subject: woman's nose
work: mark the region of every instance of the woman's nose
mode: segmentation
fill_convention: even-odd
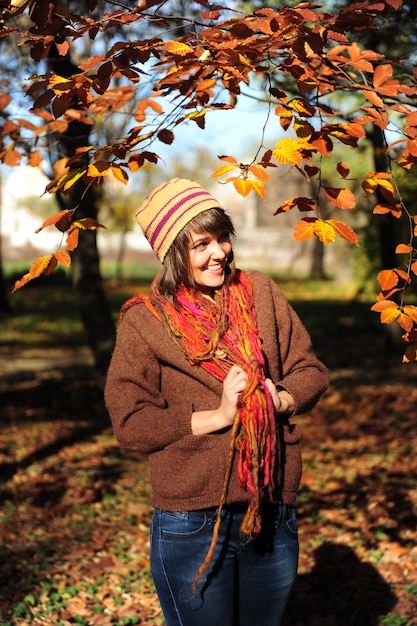
[[[215,241],[213,242],[212,243],[211,250],[211,254],[217,258],[219,258],[224,259],[226,255],[226,252],[220,242]]]

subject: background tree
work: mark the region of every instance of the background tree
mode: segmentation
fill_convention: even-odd
[[[263,8],[245,17],[200,0],[200,17],[161,14],[167,3],[145,0],[131,8],[113,1],[111,13],[100,14],[97,0],[88,0],[86,14],[72,13],[60,2],[43,3],[38,0],[28,0],[16,9],[9,2],[4,13],[5,25],[20,11],[28,10],[33,27],[26,32],[11,29],[3,34],[18,36],[29,47],[34,60],[45,59],[54,44],[62,57],[76,48],[83,36],[98,41],[102,33],[133,23],[161,28],[144,39],[115,39],[109,49],[76,66],[78,71],[69,77],[55,74],[36,77],[26,92],[34,99],[33,112],[42,117],[43,125],[32,129],[39,143],[58,127],[63,133],[73,120],[90,126],[96,115],[106,109],[111,116],[129,102],[135,113],[125,135],[105,146],[87,143],[77,148],[74,156],[66,159],[66,171],[48,186],[48,191],[68,193],[81,180],[87,191],[111,175],[125,182],[147,162],[158,163],[157,143],[173,144],[177,125],[191,121],[203,129],[209,112],[233,108],[252,85],[258,86],[260,76],[266,81],[269,104],[268,121],[274,120],[286,136],[270,146],[264,133],[254,158],[243,164],[232,155],[222,155],[222,164],[212,176],[224,176],[243,197],[252,192],[265,198],[269,170],[284,164],[293,166],[308,180],[316,180],[314,197],[291,197],[277,208],[276,214],[297,209],[310,215],[299,220],[293,236],[300,241],[316,237],[325,245],[339,236],[357,246],[357,236],[343,219],[328,219],[321,211],[321,196],[342,212],[355,207],[355,198],[347,183],[351,166],[344,161],[335,165],[340,184],[326,185],[321,177],[322,163],[332,155],[336,143],[359,149],[372,123],[382,130],[385,137],[384,156],[407,171],[417,165],[416,73],[403,63],[403,76],[394,75],[396,61],[374,50],[361,47],[355,38],[365,32],[375,32],[394,10],[402,8],[403,0],[386,0],[376,3],[361,2],[329,11],[308,3],[277,9]],[[415,242],[416,219],[401,197],[391,168],[389,172],[370,171],[362,182],[362,190],[369,195],[380,194],[384,202],[377,202],[374,213],[402,215],[410,226],[409,238],[395,249],[405,260],[400,266],[384,270],[377,276],[382,290],[374,307],[384,323],[396,320],[405,332],[404,337],[409,344],[406,360],[416,359],[417,307],[405,304],[404,293],[417,274]],[[75,250],[78,229],[98,228],[96,221],[77,220],[75,207],[48,221],[68,233],[67,249]],[[19,288],[42,273],[49,273],[58,262],[70,263],[69,254],[62,252],[39,259],[15,288]],[[2,133],[6,147],[0,158],[22,152],[34,159],[39,152],[22,147],[16,137],[23,129],[18,119],[13,133]],[[343,109],[341,96],[354,95],[360,100],[354,114]],[[284,89],[288,80],[297,86],[297,95]],[[187,27],[178,37],[179,23]]]

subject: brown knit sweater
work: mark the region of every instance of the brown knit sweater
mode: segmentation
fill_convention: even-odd
[[[148,453],[149,457],[154,506],[164,509],[178,511],[213,507],[219,503],[227,467],[231,436],[230,430],[199,436],[193,435],[191,429],[192,412],[214,409],[219,406],[222,393],[222,383],[198,365],[190,365],[185,356],[169,337],[161,322],[157,320],[142,302],[127,310],[118,331],[115,348],[109,369],[105,391],[105,399],[116,437],[123,449]],[[293,396],[295,403],[294,415],[305,412],[312,408],[329,384],[327,369],[314,355],[308,333],[280,290],[270,278],[260,272],[250,270],[249,276],[253,285],[259,332],[266,359],[266,374],[279,387],[286,390]],[[278,425],[277,483],[276,502],[293,505],[301,476],[300,428],[289,423],[288,416],[282,416]],[[237,479],[236,458],[226,498],[227,503],[244,502],[249,498]]]

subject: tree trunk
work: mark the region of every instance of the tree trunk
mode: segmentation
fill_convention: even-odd
[[[79,239],[79,244],[72,255],[72,283],[77,299],[81,317],[91,349],[94,355],[98,373],[101,377],[105,375],[113,349],[115,334],[115,326],[112,318],[103,286],[98,253],[96,231],[81,231]],[[57,198],[61,208],[76,208],[75,218],[79,219],[89,217],[97,220],[98,210],[97,206],[98,188],[88,187],[81,179],[64,194],[58,193]],[[55,136],[57,153],[70,157],[74,155],[77,147],[88,145],[88,139],[91,127],[76,120],[71,122],[66,132]],[[62,76],[67,77],[78,71],[72,63],[69,57],[61,57],[57,54],[47,58],[52,70]],[[73,108],[82,108],[80,104],[74,103]]]
[[[325,280],[326,278],[324,267],[324,246],[320,240],[316,237],[314,241],[311,256],[310,278],[318,280]]]
[[[396,238],[395,234],[396,228],[396,220],[390,213],[377,216],[377,221],[379,233],[379,244],[382,267],[384,269],[391,269],[396,267],[397,263],[396,252]],[[385,151],[386,149],[383,131],[378,126],[373,125],[372,131],[368,133],[368,137],[371,141],[373,145],[374,155],[375,172],[387,172],[389,163]],[[376,195],[379,203],[384,203],[384,199],[378,188]]]

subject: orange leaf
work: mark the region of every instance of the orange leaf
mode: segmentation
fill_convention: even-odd
[[[22,287],[32,280],[42,275],[49,275],[53,272],[57,265],[58,261],[55,254],[50,254],[37,258],[32,265],[28,273],[24,275],[21,279],[15,282],[12,292],[14,292]]]
[[[398,275],[395,270],[383,270],[378,273],[377,277],[378,283],[380,284],[382,291],[388,291],[392,289],[398,285],[399,279]]]
[[[347,189],[342,189],[330,187],[325,187],[325,189],[328,199],[339,208],[344,209],[351,209],[355,207],[355,199],[354,195],[351,190]]]
[[[398,254],[408,254],[412,253],[413,249],[410,245],[406,244],[398,244],[395,251]]]
[[[399,208],[397,208],[399,205],[392,206],[392,205],[379,204],[374,207],[373,212],[375,214],[384,214],[391,213],[396,219],[400,218],[402,214],[402,210]]]
[[[306,240],[312,238],[315,234],[315,223],[318,221],[317,218],[303,218],[297,223],[295,227],[293,236],[295,241],[299,241]]]
[[[400,314],[397,319],[398,324],[407,332],[410,332],[413,328],[413,321],[408,314],[403,311],[400,311]]]
[[[165,48],[166,52],[179,56],[185,56],[188,54],[193,53],[193,49],[186,44],[178,41],[170,40],[165,43]]]
[[[374,86],[376,90],[384,83],[391,78],[393,74],[393,70],[391,65],[386,64],[384,65],[379,65],[375,68],[373,82]]]
[[[218,157],[219,159],[230,163],[237,167],[239,166],[239,164],[237,160],[233,157],[231,156],[223,155]]]
[[[405,305],[403,308],[404,313],[415,323],[417,323],[417,307],[412,305]]]
[[[36,229],[35,233],[39,233],[43,228],[54,225],[59,230],[64,233],[68,228],[71,222],[72,217],[74,212],[73,210],[63,210],[47,218],[40,227]]]
[[[411,269],[414,274],[417,275],[417,261],[414,261],[411,266]]]
[[[350,226],[341,221],[337,220],[327,220],[332,226],[337,234],[342,238],[354,245],[359,246],[358,236],[357,235]]]
[[[270,178],[268,173],[266,172],[264,168],[257,165],[250,165],[252,166],[248,166],[248,170],[255,176],[264,182],[267,182]]]
[[[4,164],[9,166],[12,167],[19,165],[22,156],[20,152],[16,150],[6,150],[4,153],[3,160]]]
[[[63,251],[59,251],[55,253],[55,257],[59,263],[63,264],[66,267],[70,267],[71,263],[71,258],[69,254],[67,252]]]
[[[73,251],[78,245],[79,239],[79,235],[80,229],[77,227],[71,227],[68,233],[66,241],[66,246],[69,251]]]
[[[384,109],[384,103],[382,99],[373,91],[369,89],[363,89],[363,92],[366,98],[375,106],[380,109]]]
[[[378,302],[371,307],[371,310],[376,311],[381,313],[381,323],[390,323],[398,319],[401,314],[401,310],[398,305],[394,302],[389,300],[383,300]]]

